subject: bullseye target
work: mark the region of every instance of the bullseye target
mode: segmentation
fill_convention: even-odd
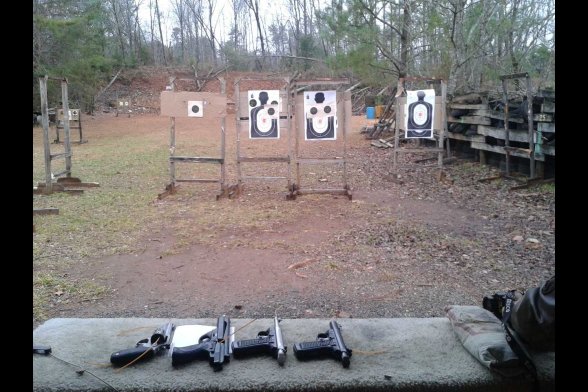
[[[279,139],[279,124],[280,102],[279,90],[248,90],[249,118],[249,139],[260,138],[264,138]]]
[[[203,101],[187,101],[188,118],[189,117],[203,117]]]
[[[305,140],[336,140],[337,121],[336,114],[337,110],[336,91],[306,91],[304,95],[305,129]]]

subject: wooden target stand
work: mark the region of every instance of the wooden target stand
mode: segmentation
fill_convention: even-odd
[[[115,113],[115,117],[118,117],[120,113],[125,114],[126,114],[128,118],[130,118],[132,110],[131,109],[131,102],[130,98],[125,97],[119,98],[117,93],[116,106]]]
[[[98,187],[100,184],[93,182],[87,183],[83,182],[78,178],[72,176],[72,153],[70,139],[70,122],[69,115],[70,111],[68,101],[68,82],[66,78],[51,78],[45,76],[39,78],[42,118],[44,150],[45,176],[45,182],[41,182],[35,187],[33,187],[33,194],[50,194],[54,192],[64,192],[72,194],[78,194],[83,193],[83,189],[78,188],[93,187]],[[49,137],[48,103],[47,94],[47,83],[48,79],[60,81],[62,92],[62,105],[64,137],[64,151],[58,153],[52,154],[50,146]],[[52,168],[52,162],[58,159],[65,159],[65,170],[57,173],[53,173]]]
[[[397,95],[395,100],[396,114],[393,156],[393,172],[396,176],[402,166],[397,162],[399,153],[437,153],[437,163],[432,165],[439,167],[438,179],[441,180],[444,174],[443,170],[444,158],[444,144],[447,137],[446,104],[446,93],[447,87],[446,82],[442,79],[418,77],[407,77],[398,79]],[[405,116],[404,112],[407,102],[405,86],[406,82],[424,82],[428,84],[428,89],[433,89],[435,84],[440,84],[441,90],[441,95],[435,95],[435,101],[433,127],[433,137],[437,142],[437,147],[421,147],[420,143],[420,139],[417,139],[417,146],[410,148],[406,147],[402,148],[399,146],[400,134],[400,127],[404,128],[405,120]],[[447,142],[447,156],[450,157],[450,146]]]
[[[169,160],[170,182],[166,187],[164,192],[160,193],[157,198],[161,199],[177,192],[180,183],[220,183],[220,193],[215,196],[217,200],[224,196],[228,196],[228,188],[225,184],[225,125],[226,109],[225,80],[220,77],[221,93],[197,92],[175,92],[175,78],[171,78],[170,83],[171,91],[162,91],[160,96],[161,102],[161,115],[170,116],[170,153]],[[175,155],[176,145],[176,130],[175,121],[176,117],[188,117],[197,120],[220,118],[220,157],[184,156]],[[176,163],[193,163],[216,164],[220,165],[220,179],[191,178],[176,178]]]
[[[351,88],[344,91],[336,90],[336,101],[337,111],[336,115],[338,124],[338,134],[342,134],[343,142],[343,147],[342,156],[328,157],[324,156],[320,157],[306,157],[301,155],[300,148],[301,141],[308,143],[327,143],[332,140],[305,140],[306,125],[308,122],[307,118],[312,117],[313,113],[307,113],[305,109],[304,96],[304,91],[315,86],[321,87],[326,86],[333,86],[336,88],[341,85],[350,84],[350,80],[346,78],[341,79],[329,78],[324,79],[308,80],[297,80],[293,83],[295,88],[292,94],[295,98],[296,135],[295,141],[296,182],[292,187],[289,195],[289,199],[295,199],[298,195],[313,194],[326,194],[345,195],[350,200],[352,200],[352,195],[347,180],[347,135],[350,131],[352,111],[351,96]],[[300,171],[301,165],[322,165],[325,164],[335,164],[342,165],[342,186],[339,188],[316,188],[304,187],[302,184]]]
[[[242,194],[244,186],[244,180],[286,180],[288,193],[285,198],[290,199],[291,192],[294,188],[291,178],[291,144],[292,104],[290,98],[290,92],[291,82],[289,77],[282,78],[241,78],[236,81],[234,94],[236,105],[236,136],[237,184],[235,193],[230,195],[237,197]],[[241,133],[244,129],[252,140],[278,140],[286,131],[287,137],[287,156],[241,156]],[[288,167],[286,176],[247,176],[243,174],[242,164],[265,162],[286,163]],[[241,92],[241,82],[249,82],[256,84],[271,81],[278,83],[283,82],[279,92],[279,105],[271,105],[271,100],[277,98],[266,95],[262,102],[259,96],[263,93],[270,94],[276,90],[265,89],[267,90],[258,89],[255,97],[249,97],[248,90]],[[262,117],[272,125],[266,129],[257,124],[257,120]],[[278,137],[272,136],[277,133]],[[255,131],[255,136],[251,136]],[[267,114],[271,111],[271,115]]]
[[[79,133],[79,140],[75,141],[70,140],[70,144],[71,143],[83,144],[89,141],[83,138],[81,116],[81,109],[69,109],[69,125],[70,131],[73,129],[78,129]],[[52,142],[56,144],[61,143],[60,138],[60,129],[64,129],[64,114],[63,109],[58,109],[56,116],[57,121],[56,124],[56,139]]]

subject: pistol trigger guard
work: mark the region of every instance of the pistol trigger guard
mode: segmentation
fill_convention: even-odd
[[[270,330],[269,328],[266,330],[258,332],[258,335],[256,335],[260,338],[264,337],[268,337],[270,334]]]
[[[326,333],[320,333],[317,335],[317,339],[322,339],[320,340],[328,339],[329,335],[327,331]]]

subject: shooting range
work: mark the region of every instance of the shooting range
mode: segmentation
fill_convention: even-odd
[[[225,83],[224,79],[220,78],[221,93],[175,91],[175,78],[170,78],[169,91],[162,91],[160,95],[161,109],[161,116],[170,116],[169,164],[170,182],[166,187],[165,191],[158,195],[159,199],[176,192],[180,183],[218,183],[220,187],[219,192],[216,196],[217,201],[223,195],[227,196],[227,188],[225,184],[225,128],[226,106]],[[177,155],[176,132],[176,118],[183,119],[187,118],[191,121],[205,121],[212,125],[218,123],[219,135],[218,156],[200,156]],[[202,178],[186,177],[178,178],[176,174],[177,170],[176,164],[186,164],[190,163],[219,165],[220,170],[218,178]],[[190,141],[198,141],[198,135],[191,134]],[[189,146],[191,151],[198,146]],[[199,146],[203,148],[209,150],[206,146]]]

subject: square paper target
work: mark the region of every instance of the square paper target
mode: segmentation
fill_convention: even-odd
[[[304,91],[305,135],[305,140],[336,140],[337,122],[336,111],[337,113],[336,91]]]
[[[268,138],[273,139],[279,139],[279,123],[280,101],[279,90],[248,90],[249,122],[249,138],[252,139]]]
[[[187,101],[188,118],[189,117],[203,117],[203,101]]]
[[[405,138],[433,138],[434,111],[435,99],[435,91],[432,89],[427,90],[407,91],[407,101],[405,107],[405,131]]]

